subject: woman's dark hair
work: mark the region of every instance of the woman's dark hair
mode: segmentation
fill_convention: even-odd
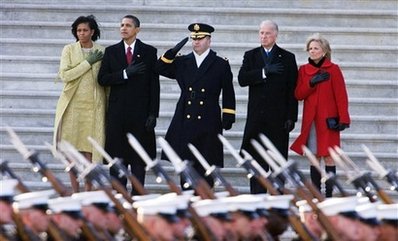
[[[73,35],[76,39],[76,41],[78,41],[77,30],[78,25],[84,23],[88,23],[90,29],[94,30],[94,33],[92,37],[91,38],[92,41],[95,41],[100,38],[100,30],[98,25],[95,19],[95,16],[91,15],[87,16],[81,16],[76,19],[71,26],[72,27],[72,31],[71,29]]]

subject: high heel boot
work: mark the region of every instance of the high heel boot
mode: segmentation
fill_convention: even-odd
[[[311,180],[314,186],[320,191],[321,191],[321,175],[317,168],[316,167],[311,165],[310,168],[310,174]]]
[[[325,195],[328,199],[328,197],[332,197],[333,191],[333,183],[329,182],[331,181],[326,181],[325,186],[326,184],[326,190]],[[325,166],[325,169],[326,173],[333,173],[331,174],[336,175],[336,166]]]

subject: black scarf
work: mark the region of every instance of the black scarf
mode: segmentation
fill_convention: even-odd
[[[315,63],[312,59],[308,58],[308,60],[309,64],[310,64],[315,67],[320,68],[324,62],[326,58],[325,56],[317,63]]]

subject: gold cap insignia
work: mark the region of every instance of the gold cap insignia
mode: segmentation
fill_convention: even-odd
[[[200,26],[197,24],[194,25],[194,30],[197,31],[201,30],[200,29]]]

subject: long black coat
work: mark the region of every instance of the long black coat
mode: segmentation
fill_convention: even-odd
[[[98,77],[99,84],[105,86],[110,86],[109,102],[106,117],[106,133],[105,150],[113,157],[118,157],[122,158],[128,163],[133,163],[138,160],[142,162],[130,145],[126,136],[128,132],[134,135],[153,158],[156,156],[156,143],[154,130],[148,132],[145,128],[146,121],[149,115],[158,116],[159,112],[159,97],[160,93],[159,76],[154,70],[157,59],[157,49],[144,43],[137,39],[135,45],[133,60],[137,63],[144,62],[146,67],[145,73],[138,76],[134,76],[128,79],[123,79],[123,71],[128,65],[126,60],[123,40],[117,44],[107,47],[105,51]]]
[[[247,111],[247,117],[243,140],[241,148],[249,152],[261,164],[265,162],[257,153],[251,145],[250,140],[254,138],[258,140],[259,133],[264,133],[274,144],[283,155],[287,157],[288,150],[289,134],[284,127],[286,120],[297,121],[298,103],[294,96],[294,92],[298,75],[297,66],[294,54],[293,54],[275,45],[274,46],[268,59],[263,55],[263,47],[258,47],[245,52],[243,62],[239,72],[238,79],[240,86],[244,87],[249,86],[249,97]],[[271,74],[264,79],[262,76],[262,69],[265,65],[265,60],[268,63],[282,63],[284,70],[282,74]]]
[[[235,111],[235,95],[232,80],[232,72],[228,61],[216,55],[214,51],[211,50],[198,69],[193,52],[184,56],[177,56],[172,63],[166,63],[159,59],[157,67],[159,74],[176,80],[181,90],[181,94],[176,107],[175,113],[166,134],[166,139],[181,158],[189,160],[194,160],[190,151],[187,146],[188,142],[194,144],[209,163],[222,167],[223,165],[223,147],[216,134],[222,134],[222,117],[219,101],[220,95],[222,90],[222,108]],[[236,114],[232,114],[233,120]],[[167,159],[164,154],[162,158]]]

